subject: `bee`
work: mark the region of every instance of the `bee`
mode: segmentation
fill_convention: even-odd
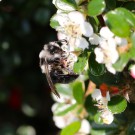
[[[60,96],[56,89],[54,84],[57,83],[69,83],[76,79],[79,75],[73,72],[73,67],[75,55],[74,53],[67,51],[68,46],[68,42],[65,40],[60,40],[58,41],[50,42],[47,44],[45,44],[43,49],[40,53],[39,55],[40,61],[40,66],[43,73],[45,73],[46,77],[52,92],[58,97],[60,97]]]

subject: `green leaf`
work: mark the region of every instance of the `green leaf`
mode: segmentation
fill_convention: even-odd
[[[55,28],[59,26],[59,22],[55,20],[51,19],[50,22],[50,26],[55,29]]]
[[[126,22],[128,22],[130,26],[135,27],[135,15],[131,12],[128,10],[124,8],[120,8],[122,7],[118,8],[115,10],[117,14],[118,14],[124,17]]]
[[[101,113],[100,112],[96,113],[96,115],[94,117],[94,121],[98,124],[103,124],[103,122],[100,116],[101,116]]]
[[[54,114],[58,116],[62,116],[73,110],[77,107],[77,104],[72,104],[74,105],[69,106],[66,108],[63,109],[65,110],[61,110],[62,107],[67,105],[63,104],[59,104],[59,107],[58,105],[54,113]]]
[[[72,96],[72,89],[71,84],[56,84],[55,86],[58,92],[59,93],[63,93],[61,94]]]
[[[79,121],[77,121],[72,123],[66,127],[61,131],[60,135],[75,135],[75,133],[77,133],[81,126],[81,122]]]
[[[114,114],[122,113],[126,108],[127,106],[127,102],[125,98],[121,96],[116,96],[114,97],[111,98],[111,101],[108,102],[108,107],[110,111]]]
[[[113,65],[113,66],[116,70],[117,71],[121,72],[124,68],[128,62],[130,58],[129,53],[124,53],[120,54],[120,56],[116,63],[114,64]]]
[[[75,73],[82,73],[82,72],[86,66],[88,58],[87,52],[85,52],[80,55],[79,56],[77,61],[74,65],[73,70]]]
[[[104,64],[99,64],[95,59],[95,54],[93,52],[90,54],[89,63],[89,69],[91,74],[95,76],[100,76],[104,74],[105,72],[105,68]]]
[[[84,93],[83,86],[82,82],[76,81],[75,83],[74,81],[73,88],[73,95],[78,104],[83,104],[84,100]]]
[[[107,25],[114,34],[120,37],[128,37],[130,34],[130,26],[128,22],[127,20],[126,22],[126,16],[122,15],[121,14],[118,10],[114,10],[109,12],[105,15],[106,21],[106,23]]]
[[[88,7],[88,15],[91,16],[96,16],[100,14],[104,11],[106,5],[104,0],[91,0],[90,2],[89,0]]]
[[[55,29],[59,26],[60,26],[59,22],[56,20],[57,16],[56,18],[56,14],[52,16],[50,20],[50,26]]]
[[[74,7],[76,7],[76,1],[74,0],[61,0],[61,1],[73,6]]]

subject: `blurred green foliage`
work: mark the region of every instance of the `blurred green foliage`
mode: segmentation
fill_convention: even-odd
[[[22,135],[24,134],[21,130],[17,129],[21,126],[25,125],[29,125],[33,127],[37,134],[35,135],[49,135],[57,129],[55,128],[51,118],[51,111],[50,109],[52,102],[50,95],[50,89],[45,81],[45,76],[41,72],[39,65],[39,58],[38,58],[40,50],[42,49],[44,44],[52,40],[56,40],[56,34],[54,30],[50,28],[49,24],[49,20],[56,10],[52,4],[51,0],[4,0],[0,2],[0,135],[13,135],[17,134]],[[30,135],[29,131],[26,130],[25,135]],[[24,126],[28,129],[32,130]]]

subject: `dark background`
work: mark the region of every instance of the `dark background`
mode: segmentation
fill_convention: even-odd
[[[52,118],[51,106],[53,102],[50,95],[50,89],[46,81],[45,75],[42,74],[39,65],[39,53],[42,49],[44,44],[50,41],[56,40],[56,34],[55,30],[51,29],[49,25],[49,21],[51,17],[56,11],[56,9],[53,4],[51,0],[11,0],[7,1],[3,0],[0,3],[0,135],[16,135],[17,130],[21,126],[32,126],[36,131],[36,135],[56,135],[56,131],[58,130],[54,125]],[[22,132],[18,135],[24,135]],[[27,135],[33,135],[31,134],[24,134]]]

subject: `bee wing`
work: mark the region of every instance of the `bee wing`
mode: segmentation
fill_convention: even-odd
[[[46,59],[46,58],[45,56],[44,63],[45,61],[44,67],[45,65],[45,71],[46,77],[52,92],[58,97],[60,98],[60,96],[55,87],[52,81],[48,68],[48,63]]]

